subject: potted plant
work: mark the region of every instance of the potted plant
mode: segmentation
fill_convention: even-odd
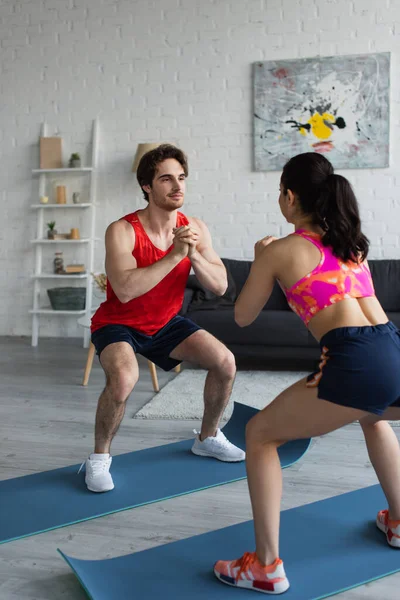
[[[79,153],[72,153],[69,162],[69,167],[72,168],[80,168],[81,166],[81,161]]]
[[[105,273],[101,273],[95,274],[96,273],[91,273],[94,280],[98,288],[101,292],[105,293],[107,289],[107,277]]]
[[[48,239],[54,239],[55,234],[57,234],[57,230],[55,228],[56,222],[54,221],[50,221],[52,222],[47,223],[48,231],[47,230],[47,235]]]

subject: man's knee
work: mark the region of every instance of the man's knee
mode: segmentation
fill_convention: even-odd
[[[234,379],[236,372],[236,364],[235,357],[231,351],[227,348],[223,347],[219,353],[216,362],[215,367],[225,376],[230,379]]]
[[[125,369],[117,369],[107,376],[107,386],[113,397],[116,402],[122,403],[126,401],[132,391],[138,380],[138,375],[131,370]]]

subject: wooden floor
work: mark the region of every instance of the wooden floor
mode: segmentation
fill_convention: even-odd
[[[87,353],[76,340],[41,340],[38,348],[34,349],[27,338],[0,338],[0,437],[1,443],[0,480],[82,462],[92,450],[93,422],[98,397],[103,385],[103,375],[96,358],[88,388],[80,386]],[[102,559],[135,552],[247,520],[251,515],[246,480],[67,527],[0,546],[0,600],[83,600],[87,598],[72,572],[55,551],[58,546],[67,554],[84,559]],[[284,472],[284,491],[283,508],[293,507],[376,483],[376,477],[369,463],[359,426],[353,425],[315,441],[306,458]],[[149,421],[132,419],[133,414],[153,396],[147,364],[143,361],[138,385],[128,405],[126,415],[112,448],[113,454],[154,446],[191,437],[193,428],[200,424],[189,421]],[[399,600],[400,573],[335,596],[339,600]],[[158,371],[161,386],[177,374]]]

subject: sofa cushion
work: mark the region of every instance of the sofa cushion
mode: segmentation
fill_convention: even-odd
[[[190,275],[186,287],[193,290],[193,296],[188,307],[188,312],[196,310],[207,310],[224,309],[228,308],[232,310],[237,296],[235,281],[228,267],[227,272],[228,286],[226,291],[223,296],[218,296],[204,287],[199,281],[195,275]],[[226,259],[222,259],[224,263]]]
[[[195,275],[191,275],[188,280],[187,287],[194,290],[193,296],[188,311],[199,310],[209,310],[219,308],[232,308],[250,272],[252,262],[248,260],[223,259],[228,275],[228,289],[223,296],[219,297],[207,290],[200,284]],[[378,260],[370,259],[369,263],[377,297],[380,301],[385,311],[400,312],[400,260]],[[277,310],[290,311],[286,298],[278,283],[275,283],[271,296],[262,311],[273,311]]]
[[[245,344],[275,346],[307,346],[309,342],[309,332],[300,319],[290,311],[262,311],[255,321],[249,326],[241,328],[235,323],[233,310],[225,311],[192,311],[187,316],[220,340],[226,344]]]
[[[194,290],[187,287],[186,287],[184,291],[184,297],[181,309],[179,312],[180,315],[185,315],[192,300],[194,295]]]
[[[391,311],[387,312],[388,319],[393,322],[396,327],[400,329],[400,312],[389,312]]]
[[[291,311],[291,310],[287,302],[286,297],[278,283],[275,283],[273,290],[270,297],[268,301],[265,305],[262,311],[269,310],[282,310]]]
[[[250,272],[252,262],[248,260],[239,260],[226,258],[222,258],[223,261],[227,269],[227,271],[231,273],[236,285],[236,293],[238,296],[245,283]]]
[[[400,260],[394,260],[387,259],[383,260],[368,260],[374,284],[376,295],[385,311],[400,311]]]

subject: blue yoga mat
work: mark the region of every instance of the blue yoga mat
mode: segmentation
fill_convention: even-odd
[[[281,555],[291,587],[282,597],[286,600],[319,600],[383,577],[400,570],[400,552],[388,546],[384,534],[375,527],[376,512],[387,505],[379,485],[366,488],[282,512],[281,519]],[[130,600],[135,597],[144,600],[152,600],[160,598],[164,600],[249,600],[256,597],[253,591],[233,588],[218,581],[213,574],[213,565],[217,559],[232,559],[240,557],[244,551],[254,551],[253,521],[247,522],[126,556],[104,560],[81,560],[69,557],[59,551],[72,569],[91,600]]]
[[[9,541],[147,504],[242,479],[246,477],[245,463],[226,463],[213,459],[195,456],[191,451],[193,439],[119,455],[113,458],[112,473],[116,488],[108,493],[96,494],[88,491],[84,481],[84,472],[77,474],[80,464],[12,479],[0,482],[0,544]],[[258,410],[236,402],[233,414],[223,430],[229,440],[240,447],[245,448],[245,425]],[[299,460],[309,447],[310,439],[288,442],[279,450],[282,467],[287,467]]]

